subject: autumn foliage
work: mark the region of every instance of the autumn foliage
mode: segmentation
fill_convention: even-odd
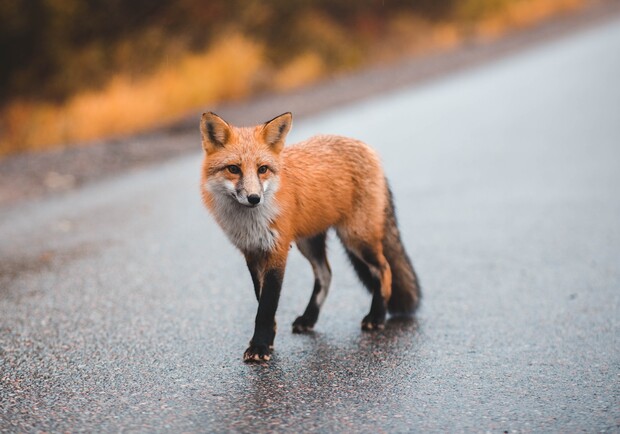
[[[433,50],[446,50],[472,38],[494,38],[511,29],[526,26],[555,14],[573,10],[586,4],[587,0],[422,0],[414,2],[399,0],[288,1],[228,0],[92,0],[32,0],[27,2],[0,1],[0,155],[88,141],[96,138],[132,133],[169,122],[198,109],[221,101],[239,99],[259,93],[290,90],[332,75]]]

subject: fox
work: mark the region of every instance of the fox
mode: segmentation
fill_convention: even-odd
[[[225,234],[244,256],[258,303],[253,335],[243,355],[243,361],[264,363],[271,359],[276,331],[276,315],[289,250],[293,243],[310,263],[314,276],[314,286],[306,309],[292,324],[292,333],[307,333],[313,330],[330,287],[332,272],[326,254],[326,237],[328,229],[333,229],[343,246],[356,274],[372,296],[370,310],[360,323],[363,331],[383,330],[387,314],[402,316],[413,314],[420,303],[421,293],[418,278],[402,242],[397,222],[393,198],[378,155],[369,145],[355,139],[333,135],[319,135],[293,145],[285,146],[285,140],[292,126],[293,116],[289,111],[254,127],[235,127],[211,111],[202,114],[200,124],[203,153],[200,188],[203,202]]]

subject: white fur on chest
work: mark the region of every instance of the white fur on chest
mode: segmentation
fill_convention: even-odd
[[[252,208],[241,205],[235,199],[228,196],[214,193],[214,207],[212,211],[216,220],[232,243],[243,252],[260,251],[269,251],[275,248],[278,236],[278,232],[270,227],[277,216],[279,211],[273,195],[266,195],[263,203],[256,207]]]

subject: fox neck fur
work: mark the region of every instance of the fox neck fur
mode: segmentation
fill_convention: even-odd
[[[270,251],[275,248],[278,236],[278,232],[272,226],[280,211],[274,196],[278,186],[278,180],[272,178],[268,186],[264,187],[264,202],[260,206],[251,208],[241,204],[233,197],[225,191],[221,190],[219,182],[211,182],[207,181],[205,187],[211,194],[211,210],[216,220],[232,243],[243,252],[264,251]]]

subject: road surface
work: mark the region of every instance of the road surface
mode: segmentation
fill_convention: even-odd
[[[3,209],[0,218],[0,432],[76,431],[209,432],[239,431],[402,432],[414,431],[537,432],[620,432],[620,21],[616,21],[483,66],[296,122],[289,140],[296,141],[320,132],[349,135],[370,142],[381,154],[392,185],[404,240],[423,283],[423,304],[415,320],[390,322],[382,334],[362,334],[359,325],[371,301],[353,274],[335,237],[330,240],[333,286],[313,335],[292,335],[289,325],[304,308],[312,288],[311,269],[295,249],[291,253],[278,315],[279,329],[274,357],[268,365],[244,365],[240,359],[252,332],[255,300],[244,262],[201,206],[198,190],[200,155],[197,131],[195,154],[90,185],[67,194]]]

